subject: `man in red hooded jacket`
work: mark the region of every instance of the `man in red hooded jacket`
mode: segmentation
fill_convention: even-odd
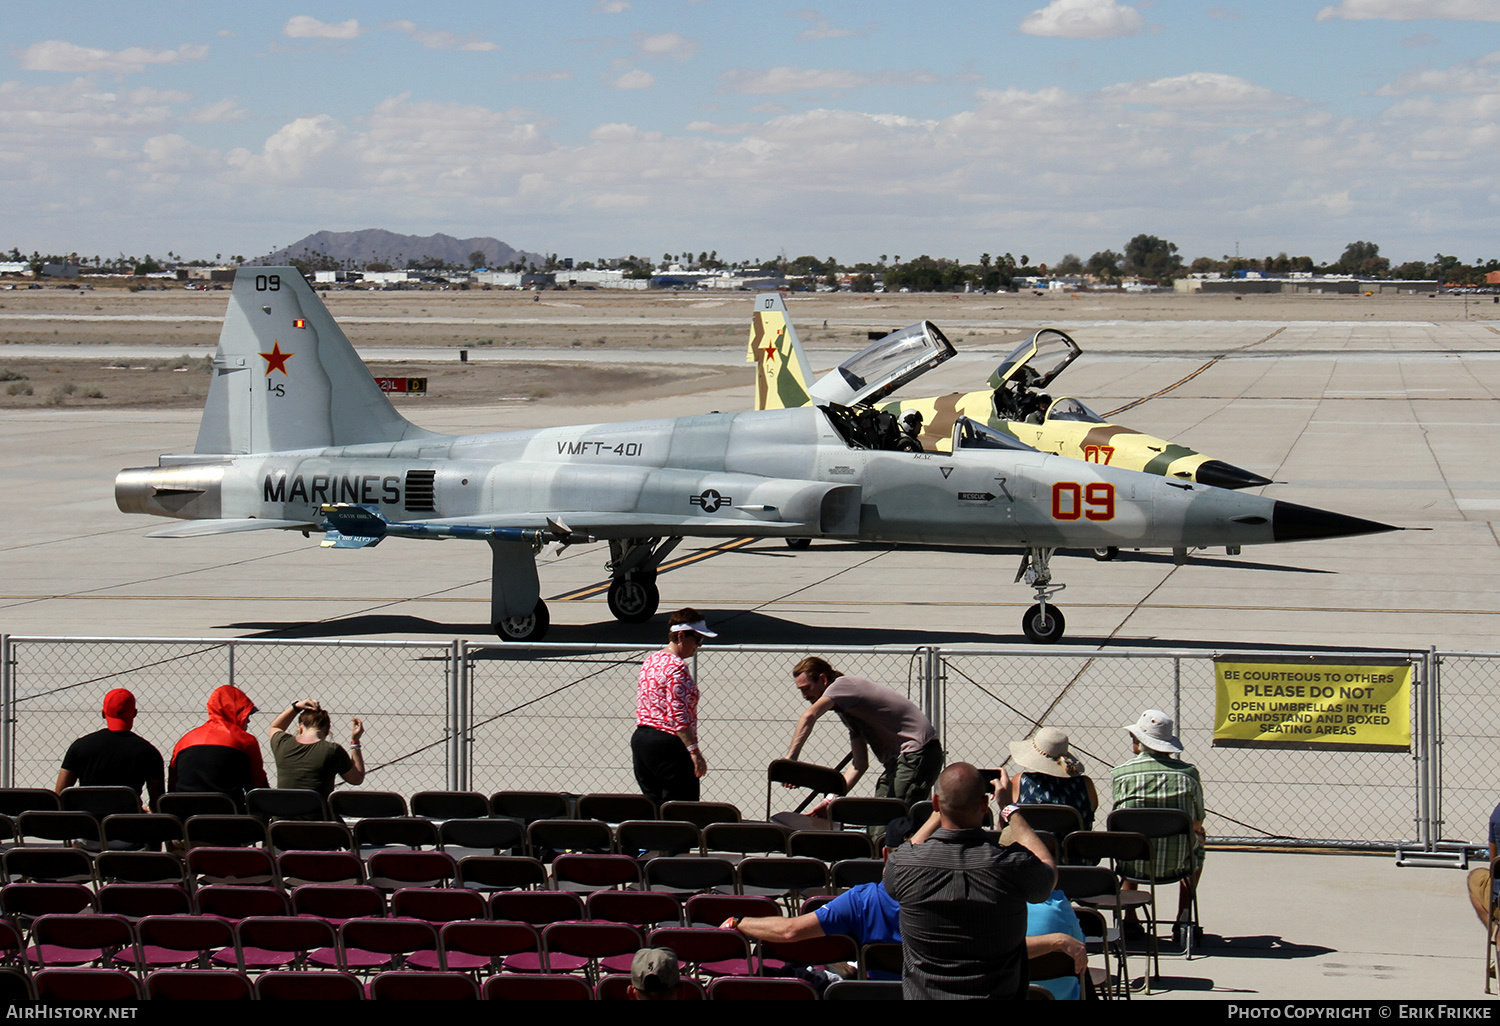
[[[208,721],[184,735],[173,749],[167,780],[169,791],[216,792],[227,794],[243,809],[246,790],[268,786],[258,741],[246,729],[251,714],[258,710],[244,693],[234,686],[226,685],[214,690],[207,703]]]

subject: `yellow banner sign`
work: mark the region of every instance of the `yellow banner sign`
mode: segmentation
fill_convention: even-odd
[[[1410,712],[1411,664],[1372,660],[1317,658],[1288,662],[1256,657],[1223,657],[1216,659],[1216,714],[1213,746],[1218,747],[1245,747],[1311,750],[1328,750],[1409,752],[1411,743]]]

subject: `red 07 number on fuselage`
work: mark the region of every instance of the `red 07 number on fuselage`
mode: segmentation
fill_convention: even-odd
[[[1071,521],[1083,518],[1094,521],[1112,520],[1115,515],[1115,486],[1109,482],[1091,482],[1085,486],[1077,482],[1060,481],[1054,484],[1052,490],[1052,515],[1055,520]]]

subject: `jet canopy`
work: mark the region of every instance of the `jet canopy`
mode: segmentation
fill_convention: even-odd
[[[955,423],[952,441],[953,452],[964,449],[1008,450],[1030,452],[1039,452],[1035,448],[1012,436],[1003,433],[968,417],[959,417]]]
[[[989,387],[998,388],[1014,379],[1023,388],[1044,388],[1081,354],[1081,349],[1070,336],[1058,329],[1045,328],[1039,330],[1016,347],[999,365],[988,381]]]
[[[1075,398],[1069,397],[1064,397],[1055,401],[1048,410],[1046,414],[1046,420],[1053,420],[1100,424],[1108,423],[1101,417]]]
[[[846,406],[866,405],[884,398],[908,382],[955,355],[955,348],[932,322],[924,321],[886,335],[820,378],[810,389],[811,398],[819,405],[830,403]]]

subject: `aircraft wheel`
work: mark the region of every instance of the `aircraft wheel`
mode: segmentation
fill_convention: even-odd
[[[1022,628],[1028,639],[1037,644],[1051,644],[1057,642],[1063,635],[1065,627],[1065,620],[1061,611],[1056,606],[1048,604],[1044,612],[1042,605],[1038,604],[1032,606],[1023,617]]]
[[[805,537],[790,537],[785,539],[787,547],[796,550],[804,550],[810,548],[812,539]]]
[[[1111,546],[1100,548],[1095,548],[1091,550],[1092,557],[1099,561],[1111,561],[1115,559],[1118,553],[1118,547]]]
[[[627,623],[640,623],[649,620],[658,609],[660,597],[658,587],[651,581],[632,577],[613,580],[607,594],[607,603],[611,613],[617,620]]]
[[[540,599],[531,615],[504,618],[492,625],[500,640],[522,643],[540,642],[544,637],[550,625],[550,617],[545,601]]]

